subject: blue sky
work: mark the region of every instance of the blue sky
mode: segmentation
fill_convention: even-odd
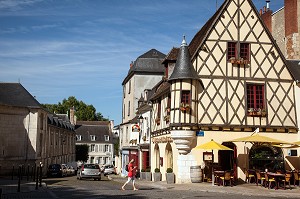
[[[188,43],[197,32],[216,11],[216,6],[221,4],[224,0],[218,0],[218,4],[213,0],[0,0],[0,82],[20,82],[41,103],[55,104],[70,96],[74,96],[87,104],[91,104],[106,117],[112,120],[117,124],[121,123],[122,103],[122,81],[126,76],[129,69],[129,64],[142,54],[153,48],[167,54],[173,46],[179,47],[184,34]],[[283,0],[271,0],[270,7],[274,12],[283,6]],[[253,0],[258,10],[265,5],[265,0]]]

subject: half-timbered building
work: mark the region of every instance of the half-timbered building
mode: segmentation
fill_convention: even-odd
[[[215,161],[222,170],[233,170],[236,178],[245,179],[244,168],[251,168],[263,169],[267,167],[271,169],[284,167],[284,161],[283,157],[287,155],[287,150],[268,144],[261,145],[241,142],[231,142],[233,139],[251,135],[259,127],[260,134],[288,142],[296,141],[298,128],[296,110],[295,90],[296,80],[288,64],[251,0],[226,0],[188,44],[184,38],[175,62],[171,55],[176,49],[172,50],[163,62],[169,71],[168,78],[155,87],[156,92],[151,99],[153,103],[152,119],[151,169],[159,168],[163,174],[170,166],[176,175],[176,183],[182,183],[191,182],[190,166],[203,165],[204,162],[208,167],[213,154]],[[232,149],[231,151],[194,150],[196,146],[207,142],[212,139]]]

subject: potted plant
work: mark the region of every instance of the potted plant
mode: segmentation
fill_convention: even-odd
[[[166,115],[165,117],[164,115],[164,120],[167,122],[169,122],[170,118],[170,115]]]
[[[267,115],[266,110],[267,109],[261,109],[261,116],[264,117]]]
[[[166,172],[166,176],[167,184],[174,184],[175,182],[175,174],[173,173],[173,169],[171,168],[167,168]]]
[[[145,177],[147,181],[151,181],[152,180],[151,167],[147,167],[145,171]]]
[[[182,102],[180,105],[180,109],[181,111],[186,112],[190,110],[190,105]]]
[[[155,121],[157,125],[160,125],[160,118],[156,118]]]
[[[168,114],[170,111],[170,107],[166,107],[165,110]]]
[[[234,64],[236,60],[235,57],[232,57],[229,59],[230,63]]]
[[[156,181],[161,181],[161,173],[159,168],[155,168],[153,175],[153,179],[156,183]]]
[[[141,180],[145,180],[146,178],[145,169],[141,169],[140,178]]]

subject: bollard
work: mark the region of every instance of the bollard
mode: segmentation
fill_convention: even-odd
[[[29,171],[30,165],[28,163],[27,172],[27,181],[29,181]]]
[[[21,171],[22,173],[21,168],[22,170],[21,166],[22,165],[19,165],[18,176],[18,185],[17,192],[20,192],[21,176]]]
[[[43,167],[42,162],[40,162],[40,169],[39,182],[40,183],[39,185],[41,188],[42,184],[42,165]]]
[[[31,172],[31,180],[34,181],[33,175],[34,171],[34,167],[32,165]]]
[[[34,170],[33,177],[33,181],[35,181],[36,173],[36,165],[34,165]]]
[[[14,171],[14,166],[13,164],[12,173],[12,179],[13,181]]]
[[[38,177],[36,175],[36,186],[35,188],[37,191],[38,187]],[[36,168],[36,173],[40,172],[39,171],[39,167]]]

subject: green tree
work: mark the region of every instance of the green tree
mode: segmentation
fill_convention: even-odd
[[[71,107],[75,107],[75,114],[77,118],[77,120],[86,121],[108,121],[108,119],[103,117],[102,113],[97,113],[96,110],[93,105],[88,105],[83,102],[84,101],[79,101],[73,96],[71,96],[67,99],[63,99],[62,102],[58,102],[58,104],[43,104],[43,106],[51,112],[61,114],[68,113]]]
[[[89,156],[88,157],[89,147],[87,144],[82,144],[84,145],[76,145],[76,161],[80,161],[85,162],[87,161]]]

